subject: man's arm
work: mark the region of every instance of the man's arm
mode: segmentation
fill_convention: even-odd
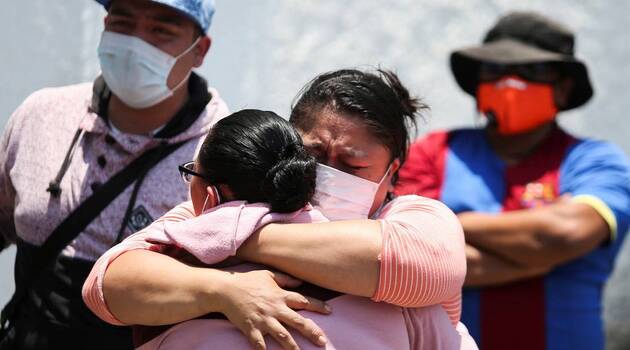
[[[465,286],[470,287],[480,287],[492,285],[498,285],[543,275],[547,273],[550,268],[543,267],[535,268],[521,266],[498,256],[467,244],[466,248],[467,266],[467,273],[465,282]]]
[[[599,246],[610,237],[610,227],[604,218],[590,205],[565,199],[543,207],[521,210],[493,215],[473,212],[460,213],[459,217],[465,232],[467,242],[474,247],[487,251],[523,267],[540,268],[545,268],[566,262],[582,256]]]

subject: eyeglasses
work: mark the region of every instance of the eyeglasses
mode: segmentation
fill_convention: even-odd
[[[490,63],[484,63],[480,66],[479,77],[481,81],[489,82],[499,80],[499,79],[508,75],[516,75],[526,80],[533,82],[548,83],[552,83],[559,79],[561,75],[561,73],[557,66],[551,63],[540,63],[516,65],[506,65]]]
[[[194,171],[194,166],[195,162],[194,161],[190,161],[183,164],[178,167],[180,174],[184,182],[189,183],[191,182],[192,178],[192,176],[197,176],[204,179],[204,180],[208,181],[208,179],[204,176]]]

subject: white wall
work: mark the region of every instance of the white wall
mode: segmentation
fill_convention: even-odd
[[[595,97],[585,108],[565,114],[560,121],[578,135],[601,137],[618,143],[630,154],[630,142],[626,112],[630,109],[627,81],[630,77],[630,40],[626,32],[629,24],[630,2],[623,0],[600,1],[596,0],[529,1],[503,0],[371,0],[265,0],[217,0],[217,11],[211,31],[213,46],[204,66],[200,70],[221,93],[234,111],[246,107],[269,109],[286,116],[291,102],[299,88],[318,73],[343,67],[379,65],[396,70],[403,81],[432,107],[432,112],[421,130],[472,124],[474,117],[472,100],[457,88],[448,69],[447,58],[450,51],[461,46],[476,44],[499,15],[513,9],[534,9],[561,20],[577,32],[577,53],[588,62],[596,92]],[[0,127],[9,115],[30,92],[46,86],[55,86],[90,80],[99,72],[95,53],[104,11],[92,0],[24,0],[0,2],[0,45]],[[0,255],[0,303],[7,299],[11,290],[12,249]]]

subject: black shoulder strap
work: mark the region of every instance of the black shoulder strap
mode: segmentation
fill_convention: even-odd
[[[68,245],[121,193],[143,173],[154,166],[186,142],[171,144],[164,144],[147,151],[133,161],[126,167],[112,177],[74,210],[62,223],[58,225],[48,238],[38,250],[28,267],[30,273],[26,274],[29,278],[20,286],[16,285],[15,291],[9,302],[2,311],[0,319],[0,328],[6,329],[7,321],[12,320],[21,301],[35,281],[39,278],[40,274],[60,253]]]

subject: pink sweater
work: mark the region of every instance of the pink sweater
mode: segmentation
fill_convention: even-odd
[[[436,312],[446,312],[448,331],[466,341],[471,341],[462,325],[457,326],[461,333],[453,332],[459,320],[461,289],[465,275],[464,239],[460,225],[453,213],[439,202],[419,196],[403,196],[387,204],[377,217],[382,226],[383,248],[380,258],[381,262],[379,284],[373,300],[404,307],[422,307],[441,304]],[[102,287],[103,276],[109,264],[122,253],[135,249],[162,251],[167,247],[175,246],[188,252],[207,265],[219,262],[234,254],[242,242],[259,227],[271,222],[320,222],[326,220],[318,211],[307,209],[291,214],[269,213],[268,208],[263,204],[246,205],[242,202],[231,202],[211,210],[198,217],[194,217],[191,203],[187,202],[175,208],[145,229],[130,237],[104,254],[97,262],[84,285],[83,296],[88,307],[104,320],[113,324],[123,324],[109,312],[103,296]],[[430,310],[414,309],[402,309],[407,316],[403,322],[413,331],[415,322],[425,317],[413,317]],[[449,334],[443,326],[437,327],[433,324],[434,329],[442,329],[436,336]],[[400,308],[390,305],[398,314],[402,316]],[[220,320],[203,320],[210,323],[225,322]],[[343,296],[336,299],[353,299],[357,297]],[[381,308],[388,304],[372,304]],[[332,320],[336,316],[328,316]]]

